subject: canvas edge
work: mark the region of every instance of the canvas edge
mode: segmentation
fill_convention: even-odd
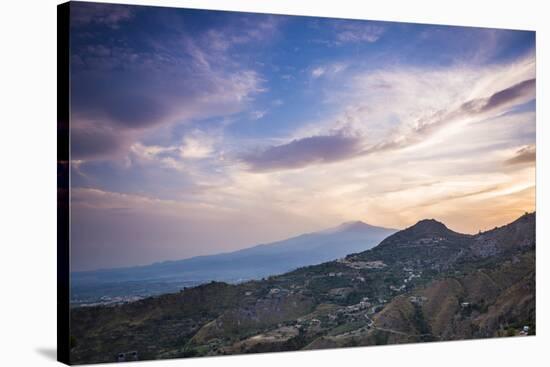
[[[70,166],[69,160],[70,154],[70,133],[69,129],[70,109],[69,101],[70,95],[70,84],[69,69],[70,65],[69,36],[70,29],[69,25],[70,3],[68,2],[57,5],[57,361],[70,365],[70,330],[69,279],[70,257],[70,234],[69,219],[70,213],[69,196],[70,180],[69,176]]]

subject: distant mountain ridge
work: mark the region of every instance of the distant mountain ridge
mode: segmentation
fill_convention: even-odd
[[[232,252],[205,256],[201,256],[180,260],[160,262],[151,265],[83,272],[76,272],[71,275],[73,298],[90,298],[90,294],[108,291],[107,295],[116,297],[118,290],[124,289],[121,283],[130,282],[138,289],[129,295],[148,294],[147,287],[156,287],[157,291],[151,290],[151,294],[174,291],[185,285],[194,285],[213,280],[218,281],[235,282],[280,274],[304,266],[313,265],[339,258],[351,253],[360,252],[373,247],[397,230],[373,226],[360,221],[345,222],[339,226],[317,232],[308,233],[273,243],[263,244]]]
[[[379,227],[368,224],[362,221],[349,221],[343,223],[338,226],[317,232],[317,234],[324,233],[354,232],[364,232],[368,231],[372,233],[381,231],[386,233],[389,229],[383,227]],[[395,230],[389,230],[392,231],[397,231]]]

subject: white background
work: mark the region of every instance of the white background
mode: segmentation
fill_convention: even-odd
[[[2,2],[0,26],[0,89],[0,248],[2,252],[0,263],[0,366],[38,366],[55,364],[56,346],[56,0],[21,1]],[[548,110],[549,73],[543,66],[549,67],[549,12],[544,5],[547,1],[415,0],[350,1],[278,0],[170,0],[130,1],[135,4],[144,4],[349,18],[402,21],[537,30],[537,329],[536,337],[416,344],[309,352],[300,352],[148,362],[140,365],[209,367],[218,366],[249,366],[310,365],[321,366],[356,365],[391,366],[397,364],[411,366],[477,366],[548,365],[550,343],[548,286],[550,279],[546,265],[550,261],[547,247],[548,231],[543,224],[548,222],[547,208],[548,160],[549,148],[543,144],[550,144],[549,129],[542,125]]]

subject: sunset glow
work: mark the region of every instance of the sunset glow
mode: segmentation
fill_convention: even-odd
[[[110,6],[108,14],[100,4],[75,3],[71,29],[71,145],[72,270],[84,270],[141,264],[230,251],[335,226],[345,221],[360,220],[373,225],[401,229],[426,218],[435,218],[457,232],[473,233],[506,224],[527,211],[535,211],[535,32],[444,26],[154,8],[142,13],[140,7]]]

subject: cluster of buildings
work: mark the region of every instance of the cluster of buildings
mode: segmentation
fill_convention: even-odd
[[[421,276],[421,272],[417,273],[415,273],[413,269],[408,267],[404,267],[403,270],[406,274],[406,276],[403,280],[402,284],[398,286],[391,285],[389,286],[390,290],[396,292],[400,292],[406,289],[408,283],[412,281],[416,278],[420,278]]]
[[[322,324],[321,320],[314,318],[308,319],[298,318],[296,321],[295,327],[299,330],[304,328],[316,330],[320,329]]]
[[[368,297],[364,297],[359,303],[352,305],[346,307],[346,309],[352,312],[354,312],[368,309],[371,305],[371,304]]]
[[[268,293],[267,296],[267,298],[276,298],[288,296],[290,294],[296,293],[293,291],[291,291],[287,289],[281,288],[276,288],[278,287],[274,288],[271,288]]]
[[[101,296],[97,301],[93,302],[87,302],[83,300],[76,299],[71,301],[72,305],[83,307],[106,306],[111,306],[129,303],[138,301],[146,297],[138,296],[117,296],[113,297],[107,296]]]
[[[402,284],[404,285],[398,286],[390,285],[389,288],[390,290],[395,292],[399,292],[405,289],[406,288],[406,284]]]
[[[409,301],[414,304],[421,305],[425,302],[427,301],[427,297],[421,296],[411,296],[410,298],[409,296]]]
[[[423,245],[424,244],[436,244],[441,242],[445,240],[445,238],[440,236],[436,236],[432,237],[429,237],[421,238],[413,242],[415,244]]]
[[[420,272],[417,274],[415,274],[413,269],[409,268],[405,268],[403,269],[407,274],[407,278],[404,279],[404,283],[407,283],[411,281],[416,278],[420,278],[421,276],[421,272]]]
[[[367,269],[379,269],[383,268],[387,266],[384,262],[380,260],[370,261],[354,261],[353,258],[342,258],[337,260],[337,262],[338,262],[356,270]]]
[[[352,322],[367,319],[367,326],[371,325],[372,321],[369,316],[369,315],[377,312],[380,308],[382,304],[373,304],[369,298],[370,297],[364,297],[359,303],[352,305],[347,306],[339,309],[334,313],[329,314],[328,317],[330,321],[335,321],[339,318],[345,318],[348,322]],[[379,300],[380,303],[384,303],[386,300]]]

